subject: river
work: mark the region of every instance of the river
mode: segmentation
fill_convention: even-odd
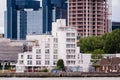
[[[75,78],[76,77],[71,77],[67,78],[69,77],[65,77],[51,78],[17,78],[13,77],[15,78],[0,78],[0,80],[120,80],[120,77],[77,77]]]

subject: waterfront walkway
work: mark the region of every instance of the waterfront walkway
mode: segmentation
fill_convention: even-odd
[[[88,73],[74,72],[64,72],[56,73],[48,72],[44,72],[30,73],[14,73],[8,72],[10,73],[0,73],[0,77],[120,77],[120,73]]]

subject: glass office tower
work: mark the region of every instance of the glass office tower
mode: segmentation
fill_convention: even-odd
[[[43,14],[43,33],[48,33],[49,32],[50,33],[52,28],[51,28],[53,20],[54,21],[56,21],[56,19],[61,19],[59,18],[67,19],[67,5],[66,1],[68,0],[42,0]]]
[[[40,1],[32,0],[7,0],[7,11],[6,15],[7,13],[6,22],[7,24],[5,28],[5,37],[11,39],[16,39],[14,40],[19,39],[25,39],[28,31],[27,30],[29,26],[28,27],[27,22],[29,22],[29,20],[27,20],[27,17],[28,11],[25,11],[30,9],[34,11],[32,12],[37,11],[38,11],[38,12],[36,12],[37,15],[39,11],[40,7]],[[39,30],[40,29],[39,26],[37,26]],[[34,22],[34,24],[36,23],[37,25],[37,22]],[[39,18],[41,17],[37,16],[39,17]],[[37,19],[39,20],[38,18]]]

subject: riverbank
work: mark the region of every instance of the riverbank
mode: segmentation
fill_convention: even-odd
[[[62,72],[58,73],[46,72],[41,72],[37,73],[0,73],[0,77],[120,77],[120,73],[88,73],[74,72]]]

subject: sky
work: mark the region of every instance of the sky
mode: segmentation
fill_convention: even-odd
[[[120,22],[120,0],[112,0],[112,9],[111,7],[112,11],[112,21],[116,21]],[[6,0],[0,0],[0,33],[3,33],[4,31],[4,12],[6,9]]]

